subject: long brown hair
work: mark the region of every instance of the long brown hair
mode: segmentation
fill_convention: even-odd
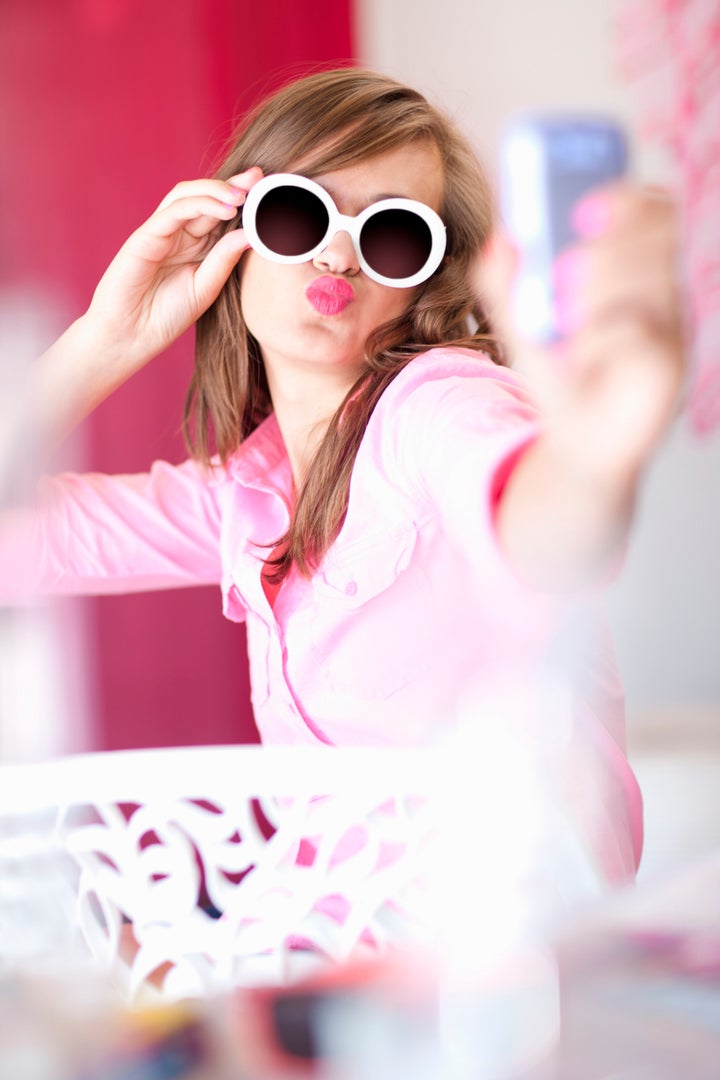
[[[375,329],[366,345],[367,367],[338,409],[318,447],[298,495],[290,526],[269,562],[275,579],[281,579],[293,563],[309,576],[339,532],[346,513],[350,479],[355,457],[372,411],[384,390],[415,354],[441,344],[454,343],[484,351],[500,362],[498,349],[470,283],[470,266],[492,229],[493,209],[488,183],[471,148],[447,118],[416,91],[376,72],[347,68],[310,75],[281,89],[249,114],[216,176],[226,179],[258,164],[265,174],[296,170],[300,161],[304,175],[317,175],[352,165],[401,145],[429,139],[438,147],[444,167],[444,193],[440,213],[447,230],[447,252],[441,267],[417,292],[405,314]],[[241,305],[240,272],[236,267],[218,298],[197,323],[195,368],[186,404],[184,430],[192,454],[207,463],[216,451],[223,463],[272,410],[260,347],[245,326]]]

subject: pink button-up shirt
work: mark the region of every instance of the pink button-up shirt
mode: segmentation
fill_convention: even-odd
[[[370,420],[354,465],[347,515],[340,534],[310,579],[291,571],[271,607],[262,582],[263,560],[289,524],[292,484],[290,464],[275,418],[271,414],[240,446],[226,466],[208,470],[193,460],[177,466],[158,461],[147,474],[131,476],[65,475],[44,481],[40,557],[42,589],[66,593],[107,593],[213,583],[221,585],[224,615],[247,624],[253,708],[262,740],[268,744],[422,745],[440,738],[459,716],[512,688],[536,686],[548,674],[567,688],[566,706],[555,717],[538,719],[532,695],[528,695],[528,737],[551,744],[555,782],[610,881],[633,874],[642,842],[639,795],[624,753],[623,697],[608,637],[592,597],[575,604],[525,589],[514,577],[497,542],[493,513],[505,478],[540,428],[537,414],[519,377],[468,350],[438,348],[415,358],[385,391]]]

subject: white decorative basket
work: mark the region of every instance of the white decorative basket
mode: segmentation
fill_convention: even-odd
[[[426,874],[432,837],[432,793],[439,764],[431,751],[306,749],[226,746],[90,754],[0,769],[0,869],[7,865],[8,844],[15,843],[15,857],[24,858],[22,843],[6,823],[42,822],[39,834],[63,860],[62,880],[73,887],[72,916],[93,958],[115,976],[132,999],[152,985],[166,998],[210,993],[243,984],[286,981],[312,964],[343,961],[359,950],[384,950],[391,944],[417,941],[432,933]],[[138,948],[127,948],[129,923]]]

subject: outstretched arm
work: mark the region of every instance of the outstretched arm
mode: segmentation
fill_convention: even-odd
[[[551,350],[538,350],[522,340],[522,328],[508,325],[506,299],[514,265],[514,252],[501,240],[494,244],[481,271],[481,285],[516,363],[535,385],[547,417],[546,430],[515,466],[499,501],[498,522],[500,541],[517,574],[530,585],[546,589],[572,589],[594,581],[622,549],[631,522],[638,486],[645,468],[677,411],[685,364],[678,276],[676,209],[666,195],[621,184],[588,197],[578,208],[577,222],[585,241],[559,259],[556,276],[559,316],[567,338]]]

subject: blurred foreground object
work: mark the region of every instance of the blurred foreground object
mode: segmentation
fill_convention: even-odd
[[[60,805],[56,836],[66,882],[74,885],[86,950],[36,940],[34,955],[12,957],[4,932],[0,978],[0,1076],[15,1080],[301,1080],[610,1080],[716,1080],[720,1053],[720,855],[643,888],[589,896],[551,924],[522,912],[530,898],[511,886],[535,871],[520,846],[527,816],[540,808],[534,796],[507,833],[490,779],[495,768],[499,790],[506,771],[501,753],[476,770],[472,766],[473,731],[461,745],[464,769],[439,747],[425,753],[320,751],[303,754],[283,748],[227,747],[99,755],[0,769],[0,815],[10,809],[14,820]],[[447,798],[449,788],[456,792],[447,814],[474,812],[480,818],[454,821],[459,835],[441,866],[432,827],[445,834],[442,816],[427,813],[433,797]],[[117,952],[132,915],[139,950],[126,966]],[[529,764],[510,785],[510,798],[536,783]],[[422,895],[430,883],[443,924],[433,943],[432,908]],[[69,807],[91,803],[97,813],[73,823]],[[573,837],[560,846],[563,866],[576,860]],[[428,856],[433,870],[454,877],[428,883]],[[212,782],[212,804],[203,796],[202,777]],[[346,899],[332,910],[318,900]],[[536,851],[535,832],[524,839]]]
[[[705,435],[720,424],[720,137],[720,7],[718,0],[621,0],[617,7],[616,49],[622,75],[636,89],[641,109],[641,134],[663,145],[670,153],[676,172],[676,182],[684,216],[683,271],[687,282],[689,329],[693,358],[688,409],[694,431]]]
[[[237,1044],[248,1046],[239,1036],[253,1034],[252,1061],[268,1069],[251,1075],[321,1077],[325,1080],[394,1080],[403,1077],[444,1080],[642,1080],[717,1080],[720,1044],[720,857],[716,855],[636,891],[629,889],[599,903],[557,933],[547,955],[552,955],[558,972],[560,1025],[558,1041],[549,1040],[544,1053],[522,1062],[508,1052],[507,1067],[464,1068],[457,1063],[457,1031],[443,1024],[444,992],[443,984],[411,957],[364,967],[346,967],[333,975],[274,990],[240,992],[236,1017]],[[534,987],[536,972],[517,958],[488,978],[466,1018],[469,1034],[481,1045],[497,1045],[499,1031],[522,1032],[536,1023],[534,995],[525,994]],[[289,1071],[275,1072],[284,1063]],[[289,1069],[294,1054],[296,1071]]]
[[[78,606],[67,600],[44,601],[39,597],[24,596],[18,585],[18,603],[0,607],[0,763],[42,760],[85,747],[90,724],[87,675],[87,636]],[[15,513],[22,517],[34,503],[37,478],[49,448],[39,445],[35,429],[32,390],[32,365],[56,335],[66,316],[61,304],[48,294],[30,290],[0,291],[0,575],[4,595],[13,595],[12,582],[28,577],[23,561],[33,557],[31,537],[20,531],[20,543],[13,542]],[[77,443],[65,449],[75,456]]]
[[[181,1002],[128,1007],[98,971],[52,976],[37,973],[0,979],[0,1076],[19,1080],[401,1080],[621,1080],[717,1080],[720,1047],[720,857],[716,855],[648,886],[603,900],[559,931],[547,948],[558,973],[560,1031],[539,1056],[478,1069],[458,1064],[458,1029],[445,1023],[446,993],[441,973],[424,953],[406,949],[389,956],[343,962],[280,986],[255,984]],[[499,1030],[521,1033],[537,1023],[532,991],[536,972],[516,959],[486,979],[464,1021],[477,1045],[497,1046]]]
[[[62,856],[75,908],[74,920],[87,949],[131,1001],[185,998],[259,983],[278,984],[341,961],[416,946],[442,953],[449,986],[472,986],[477,972],[499,964],[517,949],[534,948],[555,920],[607,891],[608,885],[565,805],[549,798],[546,763],[521,745],[508,708],[482,714],[448,743],[422,749],[225,746],[100,753],[0,769],[0,822],[24,823],[42,815],[51,821],[48,833]]]
[[[222,992],[239,985],[276,984],[345,958],[358,950],[376,952],[425,932],[428,913],[420,883],[428,867],[424,853],[432,823],[427,814],[436,761],[430,752],[403,753],[246,746],[220,746],[90,754],[0,769],[0,821],[25,822],[43,814],[53,821],[49,834],[63,857],[66,879],[74,897],[74,918],[89,955],[113,980],[127,1001],[173,1000]]]
[[[315,1042],[299,1033],[311,1057],[340,1055],[346,1070],[330,1076],[395,1080],[406,1073],[420,1080],[494,1080],[549,1053],[558,1037],[557,971],[545,942],[552,923],[607,890],[563,806],[548,799],[544,762],[515,733],[513,703],[504,698],[480,711],[473,698],[456,737],[431,748],[410,750],[229,746],[91,754],[0,769],[0,819],[15,826],[42,817],[59,881],[47,894],[54,907],[64,892],[65,960],[61,954],[62,931],[32,947],[33,927],[51,925],[50,912],[10,912],[27,940],[15,957],[0,943],[8,977],[29,968],[34,976],[68,969],[106,975],[121,1005],[134,1007],[227,996],[300,985],[327,985],[322,1012],[332,1017]],[[275,1071],[283,1062],[260,1042],[256,1058]],[[262,1033],[257,1018],[240,1042],[244,1054]],[[0,897],[14,867],[0,857]],[[28,865],[29,841],[24,834],[15,849]],[[287,1005],[292,1014],[313,1004],[301,996]],[[356,973],[369,993],[354,992]],[[386,982],[399,979],[398,1001]]]

